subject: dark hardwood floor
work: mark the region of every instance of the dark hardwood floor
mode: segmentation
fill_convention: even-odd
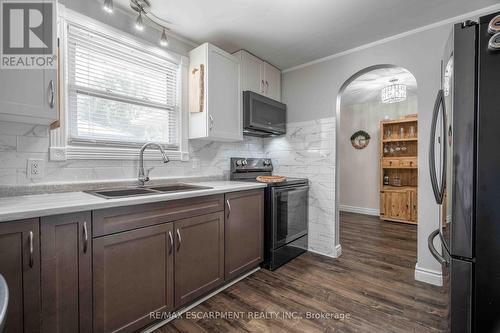
[[[380,222],[379,218],[349,213],[341,213],[340,238],[343,252],[341,258],[333,259],[310,253],[305,254],[274,272],[262,270],[239,282],[190,311],[193,318],[179,318],[159,329],[154,333],[179,332],[234,332],[239,331],[266,332],[438,332],[446,330],[445,312],[446,302],[440,288],[414,281],[414,268],[416,261],[416,226],[387,222]],[[211,319],[202,317],[242,313],[240,318]],[[266,313],[270,317],[276,311],[278,318],[258,318]],[[322,318],[320,314],[328,314],[334,318]],[[314,314],[313,318],[307,318],[307,312]],[[294,318],[284,319],[287,314]]]

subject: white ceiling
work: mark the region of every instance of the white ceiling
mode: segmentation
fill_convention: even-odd
[[[362,104],[375,101],[380,101],[381,95],[381,89],[390,84],[392,79],[398,79],[397,83],[407,84],[407,96],[416,95],[417,91],[417,83],[415,77],[408,71],[400,67],[394,68],[384,68],[371,71],[358,77],[347,86],[342,95],[341,101],[342,105]]]
[[[498,0],[334,0],[150,0],[152,4],[152,11],[158,16],[173,23],[172,30],[185,37],[199,43],[208,41],[230,52],[244,48],[281,68],[285,69],[387,37],[446,19],[461,15],[491,5],[498,4]],[[128,0],[115,0],[116,5],[128,8]]]

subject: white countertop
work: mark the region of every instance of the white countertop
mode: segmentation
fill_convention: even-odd
[[[212,182],[186,183],[190,184],[211,187],[213,188],[209,189],[172,193],[147,195],[131,197],[107,199],[83,192],[70,192],[6,197],[0,198],[0,222],[54,215],[122,206],[142,204],[180,199],[225,193],[237,191],[265,188],[268,185],[255,182],[216,181]]]

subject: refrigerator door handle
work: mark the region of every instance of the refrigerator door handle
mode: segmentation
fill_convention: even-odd
[[[442,106],[443,110],[442,109],[443,117],[442,121],[443,129],[443,137],[446,132],[446,122],[445,124],[446,116],[445,118],[446,111],[444,101],[444,93],[442,89],[439,91],[435,102],[432,120],[431,129],[431,133],[429,149],[429,167],[431,182],[432,187],[437,204],[442,204],[444,196],[444,187],[446,176],[446,143],[444,139],[440,140],[444,151],[443,156],[442,167],[441,180],[441,184],[438,184],[435,163],[435,148],[436,130],[440,107]]]
[[[448,265],[448,261],[436,250],[433,243],[434,239],[438,234],[439,236],[440,231],[441,230],[437,229],[430,234],[428,238],[428,247],[431,253],[436,260],[441,264]]]

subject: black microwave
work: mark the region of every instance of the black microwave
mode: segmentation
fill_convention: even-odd
[[[282,135],[286,133],[286,105],[272,99],[250,91],[243,92],[244,135],[264,137]]]

